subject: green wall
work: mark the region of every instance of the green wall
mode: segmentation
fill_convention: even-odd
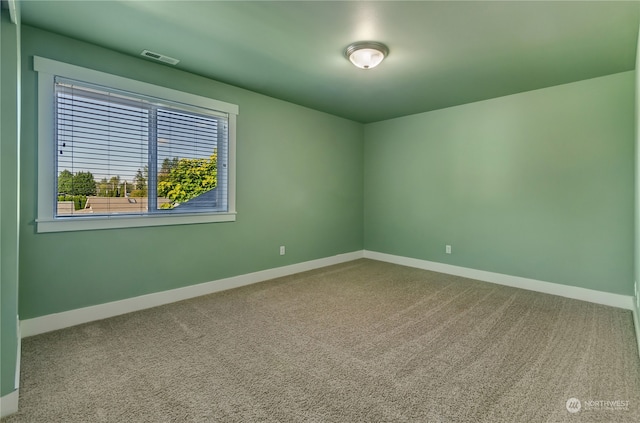
[[[20,257],[20,315],[24,319],[363,249],[628,295],[632,294],[633,269],[634,127],[634,71],[386,121],[363,125],[243,90],[175,69],[26,26],[22,35],[23,116]],[[33,54],[239,104],[237,201],[238,221],[226,223],[64,233],[37,234],[33,223],[36,215],[36,75],[32,69]],[[278,245],[287,245],[287,256],[278,256]],[[444,244],[453,245],[453,255],[444,254]]]
[[[634,71],[603,77],[371,124],[365,125],[365,248],[369,250],[626,295],[633,295],[634,196]],[[453,254],[445,255],[445,244],[452,244]]]
[[[17,350],[19,343],[17,330],[18,312],[18,253],[19,249],[18,230],[18,177],[19,171],[18,162],[19,134],[18,130],[19,78],[19,46],[20,26],[10,23],[8,11],[3,9],[0,18],[0,90],[1,94],[0,113],[0,264],[0,318],[1,322],[0,355],[1,359],[0,380],[0,396],[5,396],[15,390],[15,377],[17,361]]]
[[[330,256],[362,249],[363,179],[363,125],[227,85],[167,66],[129,56],[23,25],[22,32],[23,82],[22,197],[20,260],[20,318],[25,319],[184,286]],[[35,233],[37,168],[36,155],[36,74],[33,70],[33,55],[40,56],[209,97],[239,105],[240,112],[237,129],[237,222],[128,229],[39,234]],[[287,255],[279,256],[279,245],[287,246]]]

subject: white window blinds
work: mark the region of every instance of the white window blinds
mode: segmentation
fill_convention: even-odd
[[[55,217],[126,214],[158,214],[216,212],[228,212],[228,115],[222,112],[133,93],[117,90],[60,77],[54,77],[56,161],[55,165],[57,205]]]

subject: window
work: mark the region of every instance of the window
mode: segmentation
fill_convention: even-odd
[[[37,57],[33,65],[39,75],[39,131],[38,232],[226,221],[235,220],[235,122],[238,109],[235,105]]]

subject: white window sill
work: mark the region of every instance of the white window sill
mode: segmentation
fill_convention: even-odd
[[[137,216],[130,215],[126,216],[76,217],[63,218],[59,218],[52,220],[44,220],[38,219],[36,222],[38,233],[93,230],[155,226],[176,225],[208,223],[221,222],[231,222],[236,220],[236,212],[231,213],[205,214],[190,214],[166,216],[155,216],[151,215]]]

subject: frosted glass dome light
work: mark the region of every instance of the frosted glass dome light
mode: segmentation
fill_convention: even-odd
[[[371,69],[379,65],[388,54],[389,50],[384,44],[377,42],[357,42],[348,46],[345,51],[345,56],[357,67],[363,69]]]

